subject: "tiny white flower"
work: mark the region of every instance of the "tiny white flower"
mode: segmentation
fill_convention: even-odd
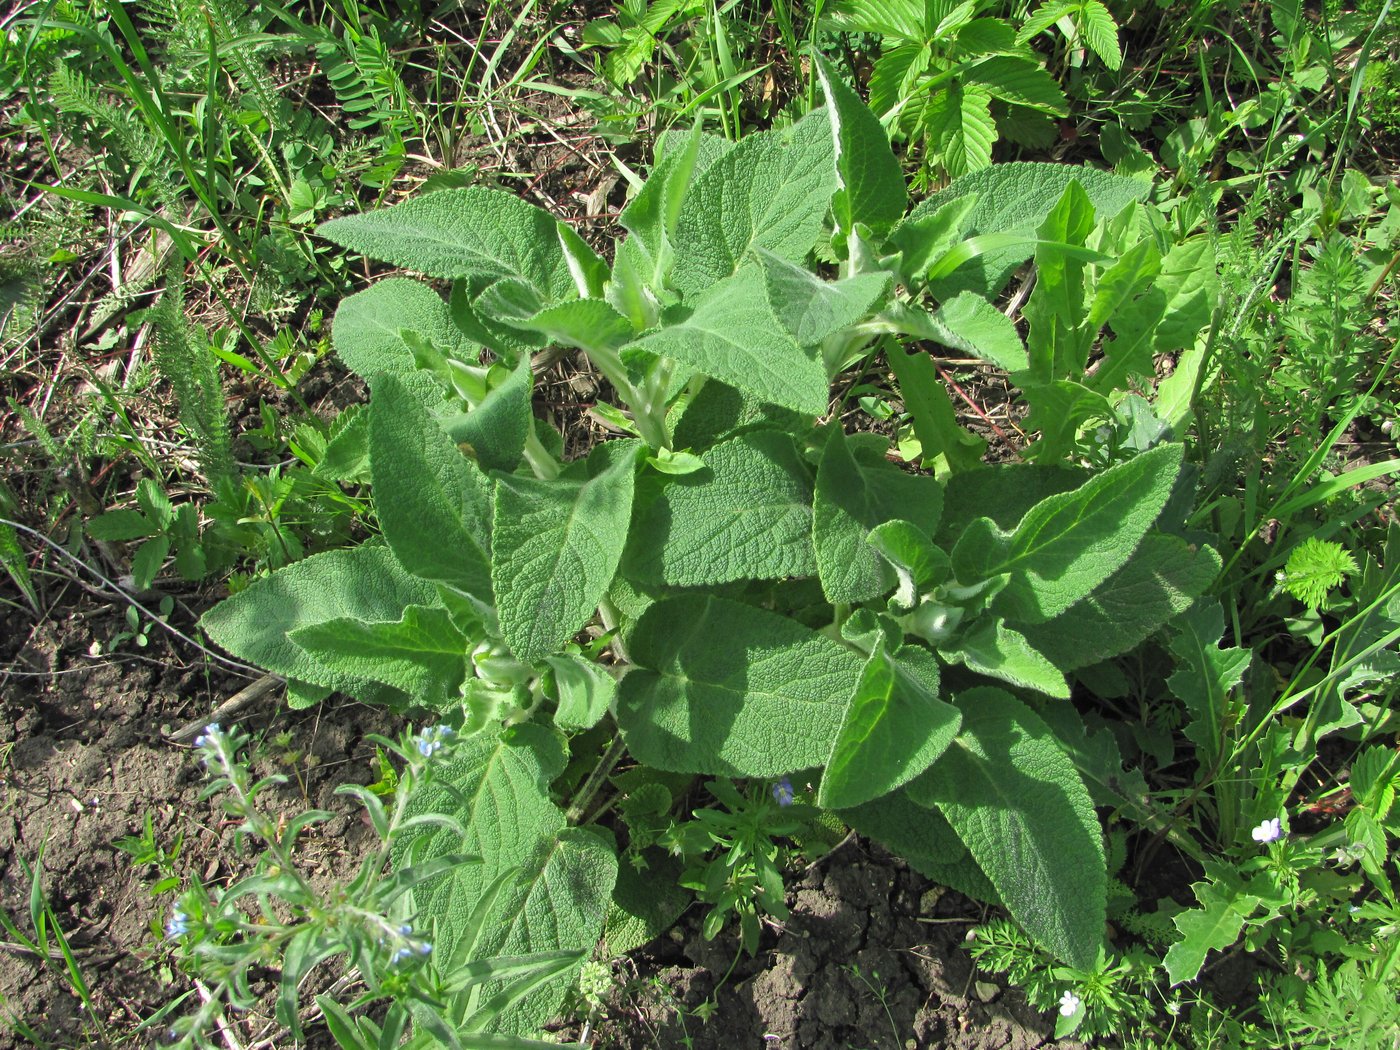
[[[1067,1017],[1071,1016],[1078,1011],[1081,1005],[1081,999],[1072,991],[1067,990],[1062,994],[1059,1004],[1059,1011],[1062,1016]]]
[[[1270,843],[1280,838],[1282,834],[1281,822],[1279,818],[1270,818],[1264,820],[1256,827],[1251,832],[1253,840],[1261,844]]]

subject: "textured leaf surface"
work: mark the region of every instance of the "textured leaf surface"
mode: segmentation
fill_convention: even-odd
[[[1010,463],[993,465],[956,473],[947,479],[944,513],[934,537],[937,543],[950,550],[976,518],[986,516],[1003,529],[1011,530],[1031,508],[1048,497],[1075,489],[1090,476],[1083,469],[1041,464]]]
[[[807,421],[802,414],[764,402],[735,387],[716,381],[703,383],[700,389],[680,410],[672,425],[674,446],[679,449],[706,450],[724,439],[750,429],[779,429],[793,432],[806,425]]]
[[[1010,619],[1031,623],[1049,620],[1085,596],[1127,561],[1167,501],[1180,468],[1182,445],[1163,445],[1099,474],[1074,491],[1047,498],[1028,511],[1012,533],[1007,534],[986,517],[972,523],[952,551],[954,569],[961,581],[968,583],[1010,573],[1009,585],[998,595],[997,605]]]
[[[576,296],[577,290],[561,243],[557,221],[545,212],[509,193],[483,187],[440,191],[412,198],[391,207],[323,222],[316,232],[351,250],[431,276],[468,280],[477,291],[502,278],[518,278],[530,286],[544,304]]]
[[[373,383],[370,422],[370,466],[381,530],[403,567],[417,576],[454,585],[486,601],[492,597],[489,562],[491,498],[489,482],[477,467],[465,458],[422,405],[392,374],[381,375]]]
[[[1000,618],[984,617],[982,621],[966,633],[954,650],[969,669],[1023,688],[1031,689],[1056,698],[1067,699],[1071,692],[1064,676],[1046,656],[1035,649],[1021,633],[1009,627]]]
[[[295,628],[345,617],[370,622],[399,620],[408,606],[436,604],[435,586],[406,572],[385,546],[361,546],[314,555],[256,581],[203,615],[200,623],[211,639],[234,655],[280,675],[354,694],[362,679],[328,669],[287,637]]]
[[[928,130],[928,137],[947,172],[955,177],[986,168],[991,163],[991,148],[996,139],[996,126],[990,111],[991,93],[976,83],[960,84],[954,83],[949,89],[933,94],[923,108],[923,120]]]
[[[597,724],[608,711],[616,694],[616,680],[599,665],[580,656],[566,654],[548,657],[546,661],[554,673],[559,700],[554,723],[569,729],[587,729]]]
[[[901,789],[854,809],[840,811],[841,819],[862,834],[879,841],[926,877],[938,884],[954,888],[976,899],[993,904],[1000,903],[994,888],[948,822],[935,807],[921,805],[910,798],[908,791]]]
[[[1100,0],[1086,0],[1081,9],[1080,26],[1082,39],[1099,57],[1110,70],[1118,70],[1122,62],[1122,55],[1118,39],[1118,27],[1109,10]]]
[[[759,399],[815,416],[827,411],[828,383],[825,369],[815,352],[798,344],[774,315],[761,274],[756,270],[749,270],[717,285],[696,300],[693,308],[681,306],[669,311],[662,325],[624,347],[624,359],[642,353],[671,357],[691,371],[696,371],[755,395]]]
[[[826,99],[836,146],[836,163],[841,192],[837,199],[838,220],[842,229],[850,232],[858,222],[878,232],[889,230],[905,213],[908,197],[901,169],[890,147],[889,140],[880,122],[854,91],[836,76],[828,63],[818,54],[815,61]]]
[[[591,950],[599,937],[616,875],[616,862],[611,850],[588,830],[566,828],[563,812],[548,798],[548,783],[564,769],[564,751],[558,739],[538,726],[522,726],[502,736],[486,732],[461,743],[451,762],[410,803],[410,814],[443,813],[454,817],[467,829],[465,839],[435,827],[410,840],[420,860],[455,852],[483,857],[484,863],[463,866],[414,890],[421,924],[434,926],[435,956],[453,959],[472,909],[488,886],[505,871],[519,867],[520,873],[498,900],[475,953],[477,958],[565,949]],[[552,1019],[572,981],[572,973],[553,981],[501,1017],[500,1027],[510,1031],[529,1031]],[[396,850],[396,862],[402,863],[406,850]]]
[[[399,622],[370,622],[349,618],[339,618],[297,628],[288,636],[320,663],[336,672],[384,683],[408,694],[417,703],[432,707],[444,707],[455,695],[464,675],[467,641],[442,607],[408,606]]]
[[[972,193],[979,197],[967,220],[967,234],[1010,232],[1033,233],[1060,199],[1070,181],[1078,181],[1088,195],[1098,216],[1112,216],[1131,203],[1145,198],[1148,182],[1077,166],[1027,162],[1015,162],[996,165],[958,178],[911,210],[905,223],[913,222],[953,200]],[[972,290],[991,301],[1002,290],[1014,269],[1032,254],[1032,245],[992,250],[931,284],[931,292],[939,299],[949,298],[960,291]]]
[[[505,379],[488,391],[485,397],[467,413],[452,414],[440,418],[440,424],[451,440],[486,470],[513,471],[519,464],[533,424],[531,401],[532,372],[529,356],[521,354],[521,359]]]
[[[893,313],[904,332],[917,338],[933,340],[943,345],[984,359],[1007,371],[1023,369],[1027,363],[1027,352],[1014,323],[991,303],[972,293],[961,293],[943,302],[931,313],[917,307],[905,307]]]
[[[824,281],[806,269],[760,249],[758,254],[762,267],[770,305],[775,315],[800,346],[813,346],[832,334],[850,327],[866,319],[887,298],[891,280],[888,273],[867,273],[836,281]]]
[[[1211,584],[1220,570],[1220,557],[1210,548],[1197,549],[1175,536],[1150,532],[1126,564],[1101,584],[1085,599],[1046,623],[1025,625],[1021,629],[1027,640],[1062,670],[1073,670],[1128,652],[1177,614],[1186,610]]]
[[[982,868],[1013,917],[1043,946],[1078,969],[1094,966],[1104,936],[1106,877],[1100,827],[1087,791],[1049,727],[1031,709],[1000,689],[978,688],[957,697],[963,716],[962,730],[941,760],[907,789],[914,801],[937,805]]]
[[[627,641],[629,654],[638,668],[627,673],[619,690],[618,719],[631,753],[640,761],[664,770],[738,776],[772,777],[821,764],[830,753],[848,700],[860,677],[861,661],[850,649],[787,618],[721,598],[692,594],[655,603],[645,612]]]
[[[868,600],[885,593],[895,582],[893,571],[866,540],[871,529],[895,518],[911,521],[929,535],[936,529],[943,505],[942,486],[931,477],[908,474],[885,459],[887,440],[877,435],[846,435],[837,427],[831,428],[818,469],[813,511],[812,536],[823,590],[829,601],[850,603]]]
[[[812,248],[825,220],[828,203],[836,187],[835,151],[826,112],[815,111],[790,128],[750,135],[719,159],[690,185],[677,220],[674,241],[675,261],[671,279],[683,294],[690,297],[735,273],[752,247],[764,247],[787,259],[801,260]]]
[[[600,348],[613,349],[628,341],[634,334],[631,323],[609,304],[601,299],[583,299],[564,302],[535,312],[521,311],[509,315],[501,314],[506,323],[543,335],[553,342],[589,350]]]
[[[812,490],[807,471],[790,436],[776,431],[754,431],[721,443],[701,456],[706,469],[674,478],[639,518],[628,557],[627,573],[635,578],[680,586],[715,584],[745,579],[770,579],[810,575],[817,570],[812,547]]]
[[[336,353],[350,370],[367,379],[379,372],[402,374],[415,372],[416,367],[413,350],[400,333],[406,330],[415,332],[425,341],[451,356],[474,361],[479,355],[479,348],[469,340],[453,322],[448,306],[436,292],[420,282],[406,278],[386,278],[341,301],[336,311],[332,327],[332,340]]]
[[[1036,62],[1011,55],[995,55],[976,64],[969,73],[996,99],[1063,117],[1067,112],[1067,100],[1057,81]]]
[[[589,478],[544,480],[504,475],[497,477],[491,575],[502,633],[514,654],[523,662],[535,663],[556,652],[591,618],[614,576],[625,545],[631,513],[638,446],[632,442],[611,442],[597,450],[598,472]]]
[[[856,807],[894,791],[925,771],[947,749],[962,722],[959,709],[939,698],[938,662],[927,650],[907,645],[891,656],[882,641],[870,655],[847,708],[819,787],[818,804],[826,808],[843,809]]]

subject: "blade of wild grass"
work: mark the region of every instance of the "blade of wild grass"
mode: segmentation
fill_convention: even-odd
[[[201,251],[187,234],[205,232],[194,228],[178,225],[132,200],[94,191],[35,182],[28,185],[59,197],[110,209],[119,214],[132,213],[150,225],[168,234],[187,261],[199,269],[208,287],[213,290],[226,309],[229,317],[254,349],[265,371],[258,370],[250,360],[239,355],[232,355],[234,364],[291,393],[303,408],[307,407],[280,365],[266,354],[258,337],[242,319],[242,312],[231,303],[203,260]]]

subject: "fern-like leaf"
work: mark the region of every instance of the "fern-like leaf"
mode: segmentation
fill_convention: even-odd
[[[1309,537],[1291,552],[1284,570],[1282,582],[1286,591],[1310,609],[1316,609],[1325,601],[1329,592],[1340,585],[1345,579],[1358,571],[1355,559],[1338,543]]]

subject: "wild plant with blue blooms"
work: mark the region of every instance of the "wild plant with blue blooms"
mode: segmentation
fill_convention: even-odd
[[[255,971],[267,967],[281,970],[275,1015],[296,1040],[303,1038],[298,986],[309,971],[322,962],[341,955],[362,986],[352,1010],[386,998],[430,1012],[442,1001],[441,979],[431,966],[432,938],[414,923],[410,890],[421,881],[457,865],[474,863],[476,858],[454,853],[394,871],[390,867],[391,848],[409,823],[408,800],[432,779],[434,766],[450,756],[456,734],[450,726],[434,726],[393,739],[371,738],[402,761],[391,798],[383,799],[361,785],[343,784],[336,791],[358,799],[381,843],[365,858],[352,882],[320,886],[298,864],[298,840],[311,828],[334,814],[314,808],[281,822],[262,805],[264,793],[286,781],[278,775],[256,778],[245,754],[250,737],[234,725],[226,729],[214,722],[194,742],[210,779],[200,798],[218,797],[225,812],[239,822],[235,839],[255,852],[251,873],[226,887],[192,884],[174,903],[165,929],[187,971],[210,991],[200,1008],[175,1020],[171,1031],[180,1046],[210,1046],[209,1033],[228,1012],[247,1010],[258,1001],[250,982]],[[434,816],[429,820],[461,835],[461,828],[450,817]],[[323,1012],[334,1012],[355,1024],[340,1004],[321,1002]]]

